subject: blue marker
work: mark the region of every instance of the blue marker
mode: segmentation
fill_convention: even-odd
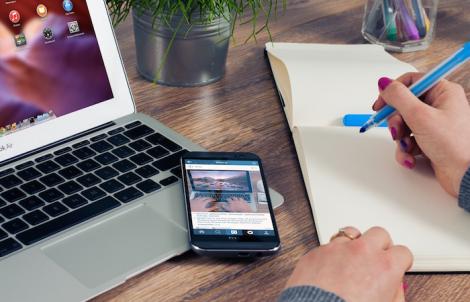
[[[415,96],[419,97],[436,85],[440,80],[465,63],[470,57],[470,41],[469,41],[455,53],[450,57],[425,75],[418,81],[408,88]],[[396,110],[391,106],[387,105],[374,115],[361,127],[360,132],[361,133],[365,132],[371,128],[375,127],[390,117]]]
[[[349,127],[360,127],[366,123],[372,115],[370,114],[346,114],[345,116],[344,114],[342,121],[344,126]],[[379,127],[386,127],[388,126],[387,121],[384,121],[383,123],[378,126]]]

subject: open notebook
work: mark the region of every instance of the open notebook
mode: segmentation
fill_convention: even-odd
[[[394,160],[395,146],[386,128],[377,128],[360,135],[358,128],[341,127],[341,118],[348,113],[370,113],[372,103],[378,95],[377,79],[383,76],[394,78],[406,72],[415,70],[412,66],[399,61],[388,54],[378,45],[332,45],[268,43],[266,49],[276,83],[283,102],[286,116],[292,132],[320,241],[323,245],[340,227],[352,225],[363,231],[378,224],[390,232],[395,243],[407,245],[413,252],[415,259],[412,271],[470,271],[470,214],[459,208],[456,199],[447,195],[437,182],[428,164],[422,160],[412,171],[400,167]]]

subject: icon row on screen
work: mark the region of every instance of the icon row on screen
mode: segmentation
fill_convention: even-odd
[[[9,20],[14,24],[16,24],[20,22],[21,18],[21,16],[18,10],[11,10],[9,13]],[[48,15],[48,11],[47,7],[43,4],[38,4],[36,8],[36,12],[39,17],[44,18]],[[74,6],[72,1],[70,0],[63,0],[62,5],[63,8],[65,12],[69,13],[73,11]]]
[[[69,34],[76,34],[80,32],[80,28],[78,22],[79,21],[70,21],[72,22],[67,22],[67,23]],[[26,37],[24,33],[20,33],[20,34],[14,36],[15,46],[20,47],[26,45],[27,43]],[[50,27],[45,27],[42,32],[44,40],[47,41],[52,41],[54,38],[54,33],[52,28]]]

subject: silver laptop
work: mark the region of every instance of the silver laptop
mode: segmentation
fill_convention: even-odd
[[[124,282],[129,278],[188,249],[184,204],[180,184],[179,156],[188,150],[202,149],[150,117],[136,113],[123,66],[104,2],[100,0],[45,0],[40,2],[29,0],[0,2],[0,85],[0,301],[80,301],[93,297]]]

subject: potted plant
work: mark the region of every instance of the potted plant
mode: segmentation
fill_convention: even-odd
[[[266,30],[270,36],[268,24],[271,18],[277,10],[278,0],[106,0],[114,25],[120,24],[131,12],[133,17],[137,62],[137,69],[144,78],[162,84],[173,86],[195,86],[204,85],[219,80],[224,74],[229,41],[233,36],[235,25],[240,22],[251,22],[253,30],[250,36],[247,40],[256,36],[260,31]],[[258,24],[259,18],[263,18],[262,25]],[[284,5],[287,0],[282,0]]]

